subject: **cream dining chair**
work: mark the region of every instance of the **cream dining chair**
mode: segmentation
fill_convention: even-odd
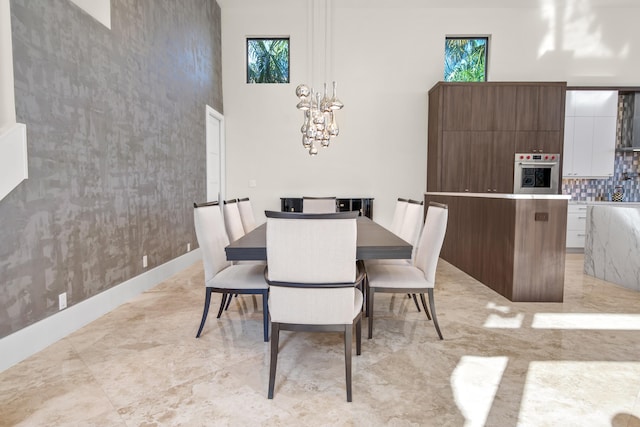
[[[297,331],[331,331],[344,333],[345,362],[347,401],[352,402],[351,372],[352,368],[352,331],[355,324],[356,331],[356,354],[361,355],[361,314],[363,302],[363,294],[357,286],[361,284],[364,274],[356,260],[357,235],[356,212],[325,214],[313,214],[267,211],[267,267],[265,277],[270,286],[269,307],[272,329],[268,398],[273,399],[279,344],[280,330]]]
[[[402,225],[407,207],[408,199],[398,198],[396,203],[392,220],[389,230],[395,234],[399,236],[402,229]]]
[[[406,199],[398,198],[390,230],[395,234],[413,246],[412,255],[412,259],[415,255],[419,241],[420,233],[422,229],[423,207],[423,202],[410,199]],[[382,259],[378,260],[368,260],[364,262],[367,269],[374,264],[411,264],[412,260],[400,259]],[[418,311],[421,312],[416,294],[409,294],[408,296],[413,298],[414,303]],[[427,317],[430,318],[429,312],[426,312]]]
[[[249,198],[243,198],[238,200],[237,204],[243,228],[245,234],[255,229],[257,225],[255,219],[252,208],[251,203]]]
[[[203,314],[196,338],[201,334],[208,314],[212,292],[221,293],[223,297],[217,317],[219,318],[223,309],[225,298],[234,294],[257,294],[262,295],[263,303],[263,328],[264,342],[268,341],[268,287],[264,280],[265,264],[240,264],[234,265],[226,260],[225,247],[230,243],[225,230],[225,226],[218,201],[200,204],[194,203],[194,222],[197,239],[202,253],[206,290]]]
[[[436,316],[434,299],[435,275],[440,252],[446,232],[448,216],[448,210],[446,205],[430,203],[428,208],[424,226],[415,256],[411,264],[377,264],[367,265],[367,275],[368,285],[367,290],[368,336],[371,340],[373,332],[374,298],[376,292],[420,294],[424,310],[428,315],[424,293],[428,293],[430,310],[434,325],[440,339],[443,339]]]
[[[233,242],[244,236],[245,232],[242,222],[237,199],[225,200],[223,207],[224,221],[227,234],[230,242]]]
[[[312,197],[304,196],[303,199],[302,209],[303,213],[336,213],[336,197]]]

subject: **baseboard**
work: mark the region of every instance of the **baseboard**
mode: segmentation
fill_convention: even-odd
[[[93,321],[143,292],[153,287],[201,259],[201,252],[199,248],[192,251],[130,279],[95,296],[72,306],[38,322],[0,339],[0,372],[1,372],[49,346],[64,337]]]

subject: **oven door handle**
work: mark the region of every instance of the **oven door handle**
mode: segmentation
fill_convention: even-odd
[[[556,166],[559,164],[556,162],[517,162],[521,165],[526,166]]]

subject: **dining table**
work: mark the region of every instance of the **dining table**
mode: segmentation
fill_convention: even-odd
[[[360,215],[357,219],[357,245],[356,256],[357,260],[380,259],[410,259],[412,254],[412,245],[369,218]],[[261,261],[267,261],[266,240],[266,222],[230,244],[225,248],[227,260],[232,261],[248,261],[252,260]]]

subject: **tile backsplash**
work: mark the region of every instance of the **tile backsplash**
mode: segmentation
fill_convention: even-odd
[[[566,195],[571,195],[573,201],[581,201],[596,200],[601,196],[606,201],[611,200],[611,196],[617,186],[622,186],[624,193],[624,201],[635,202],[640,202],[640,152],[616,152],[615,159],[614,173],[613,177],[600,179],[562,179],[562,193]],[[625,180],[625,173],[629,174]]]

